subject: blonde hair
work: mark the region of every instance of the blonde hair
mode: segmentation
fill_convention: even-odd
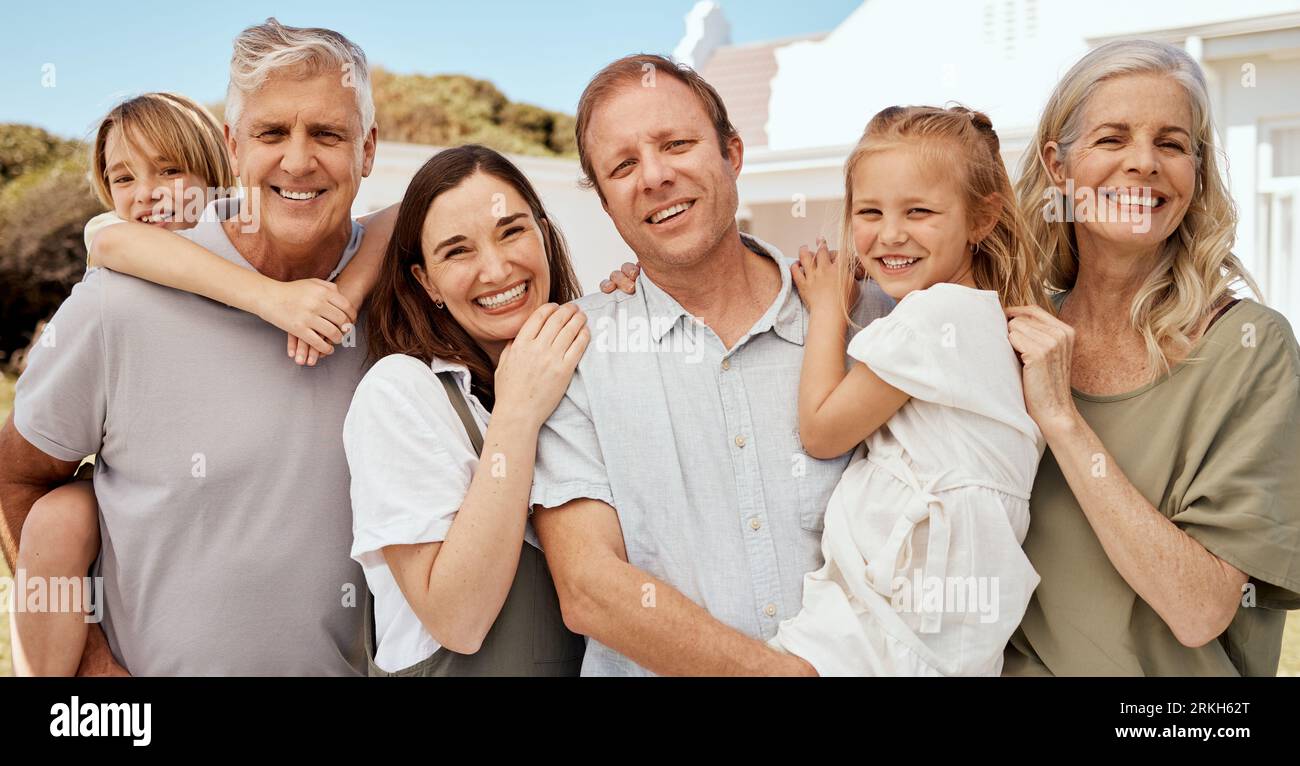
[[[870,154],[901,145],[915,145],[937,162],[953,163],[955,149],[968,225],[988,215],[997,220],[991,231],[978,242],[972,257],[973,280],[980,289],[996,291],[1003,306],[1047,304],[1035,268],[1037,259],[1024,250],[1030,240],[1001,157],[999,140],[987,115],[964,107],[892,106],[874,115],[845,164],[845,190],[840,251],[854,257],[839,259],[841,279],[848,279],[859,258],[852,237],[853,203],[853,174],[858,164]]]
[[[180,166],[183,171],[201,178],[209,189],[228,190],[235,186],[236,180],[226,147],[222,130],[211,113],[198,103],[178,94],[158,92],[144,94],[124,101],[116,106],[100,121],[91,150],[91,183],[97,198],[110,210],[114,208],[107,172],[106,146],[111,130],[116,127],[120,132],[120,139],[136,147],[143,142],[149,144],[164,157]]]
[[[1185,91],[1191,114],[1191,149],[1196,165],[1196,187],[1185,216],[1165,243],[1156,262],[1137,291],[1128,315],[1132,327],[1143,336],[1152,379],[1169,370],[1171,357],[1165,347],[1176,348],[1181,356],[1191,347],[1189,333],[1195,331],[1213,306],[1239,282],[1249,287],[1258,298],[1260,289],[1232,251],[1237,220],[1236,209],[1220,175],[1205,77],[1200,67],[1186,52],[1174,46],[1146,40],[1127,40],[1105,44],[1087,54],[1066,73],[1047,102],[1032,142],[1025,153],[1017,190],[1030,230],[1044,259],[1042,270],[1048,287],[1056,292],[1073,288],[1078,272],[1078,248],[1073,226],[1069,221],[1051,220],[1040,206],[1055,203],[1060,194],[1045,163],[1044,148],[1054,141],[1067,168],[1072,145],[1082,136],[1084,110],[1099,86],[1110,79],[1134,74],[1166,74]]]
[[[375,121],[375,109],[367,60],[361,48],[339,33],[325,28],[301,28],[284,25],[271,16],[262,24],[248,27],[236,37],[231,60],[225,110],[227,124],[237,128],[245,97],[257,91],[277,71],[289,71],[295,76],[309,77],[325,74],[339,74],[341,82],[347,83],[355,92],[363,132],[369,132]]]

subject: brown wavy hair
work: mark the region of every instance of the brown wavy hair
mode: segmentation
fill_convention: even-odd
[[[440,195],[453,189],[478,172],[486,173],[510,185],[522,196],[541,229],[551,283],[548,301],[560,304],[576,299],[581,293],[563,235],[547,214],[532,184],[512,162],[498,152],[480,145],[466,145],[441,151],[428,160],[414,175],[400,204],[395,227],[381,265],[378,280],[365,305],[367,313],[368,362],[372,363],[389,354],[405,354],[429,363],[435,358],[466,365],[471,375],[471,389],[489,411],[494,403],[494,367],[487,353],[446,310],[436,310],[428,294],[413,274],[411,266],[425,263],[421,235],[430,206]]]

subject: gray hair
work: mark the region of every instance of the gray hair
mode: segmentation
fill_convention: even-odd
[[[1052,99],[1066,116],[1056,137],[1062,157],[1067,157],[1083,131],[1084,108],[1097,88],[1106,81],[1121,75],[1150,73],[1168,75],[1183,88],[1187,96],[1192,118],[1191,152],[1198,160],[1205,146],[1213,143],[1209,94],[1205,76],[1200,66],[1184,49],[1168,44],[1142,39],[1128,39],[1107,43],[1090,52],[1074,65],[1063,78]]]
[[[336,31],[322,28],[301,28],[282,25],[273,16],[261,24],[248,27],[235,38],[225,108],[226,122],[233,127],[238,125],[245,97],[259,89],[273,73],[289,70],[300,76],[313,76],[328,73],[339,73],[343,82],[355,91],[363,131],[368,132],[373,125],[375,110],[367,61],[361,48]]]
[[[1151,73],[1166,76],[1186,93],[1191,119],[1191,152],[1196,168],[1196,187],[1186,213],[1139,285],[1129,310],[1129,324],[1143,336],[1151,381],[1171,368],[1171,358],[1191,352],[1193,336],[1218,300],[1242,284],[1259,297],[1260,290],[1238,257],[1232,253],[1237,222],[1235,206],[1219,168],[1206,78],[1198,63],[1185,51],[1172,45],[1147,40],[1133,39],[1110,42],[1088,53],[1066,73],[1049,98],[1035,134],[1024,155],[1016,192],[1032,230],[1048,287],[1055,291],[1073,288],[1079,273],[1079,254],[1073,222],[1048,218],[1038,206],[1059,192],[1043,158],[1046,145],[1055,140],[1067,171],[1072,149],[1084,130],[1084,110],[1102,84],[1122,76]]]

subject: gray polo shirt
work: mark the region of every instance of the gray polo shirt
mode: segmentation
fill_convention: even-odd
[[[98,452],[94,484],[99,503],[105,632],[116,659],[134,675],[350,675],[364,670],[361,635],[364,578],[348,554],[351,542],[350,478],[341,438],[343,421],[363,367],[365,350],[360,329],[355,347],[340,347],[315,368],[299,367],[285,355],[285,334],[259,318],[211,300],[103,269],[92,269],[52,318],[53,344],[37,347],[16,387],[14,425],[29,442],[56,459],[71,461]],[[234,248],[217,220],[205,220],[184,235],[227,260],[252,268]],[[354,224],[352,240],[338,262],[341,269],[360,243],[362,228]]]
[[[819,461],[804,454],[798,437],[797,395],[808,313],[792,284],[790,260],[770,245],[746,236],[743,241],[753,251],[776,259],[783,283],[774,303],[729,352],[718,337],[642,273],[634,296],[622,293],[587,295],[577,302],[587,314],[592,339],[563,399],[540,433],[531,503],[550,508],[580,497],[604,501],[617,510],[630,563],[673,586],[724,623],[757,639],[770,639],[780,622],[800,610],[803,575],[822,566],[820,543],[824,508],[850,457]],[[644,675],[648,671],[595,640],[589,640],[582,670],[584,675]],[[888,313],[894,302],[869,282],[853,313],[860,326]]]

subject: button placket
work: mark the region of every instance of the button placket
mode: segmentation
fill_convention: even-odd
[[[748,397],[739,367],[735,367],[731,373],[718,375],[725,425],[732,436],[731,462],[738,500],[742,529],[748,528],[743,540],[754,594],[757,625],[765,635],[771,635],[775,626],[773,619],[783,598],[779,576],[778,559],[770,525],[763,523],[767,512],[759,461],[759,450],[745,447],[750,439],[745,435],[754,433]]]

